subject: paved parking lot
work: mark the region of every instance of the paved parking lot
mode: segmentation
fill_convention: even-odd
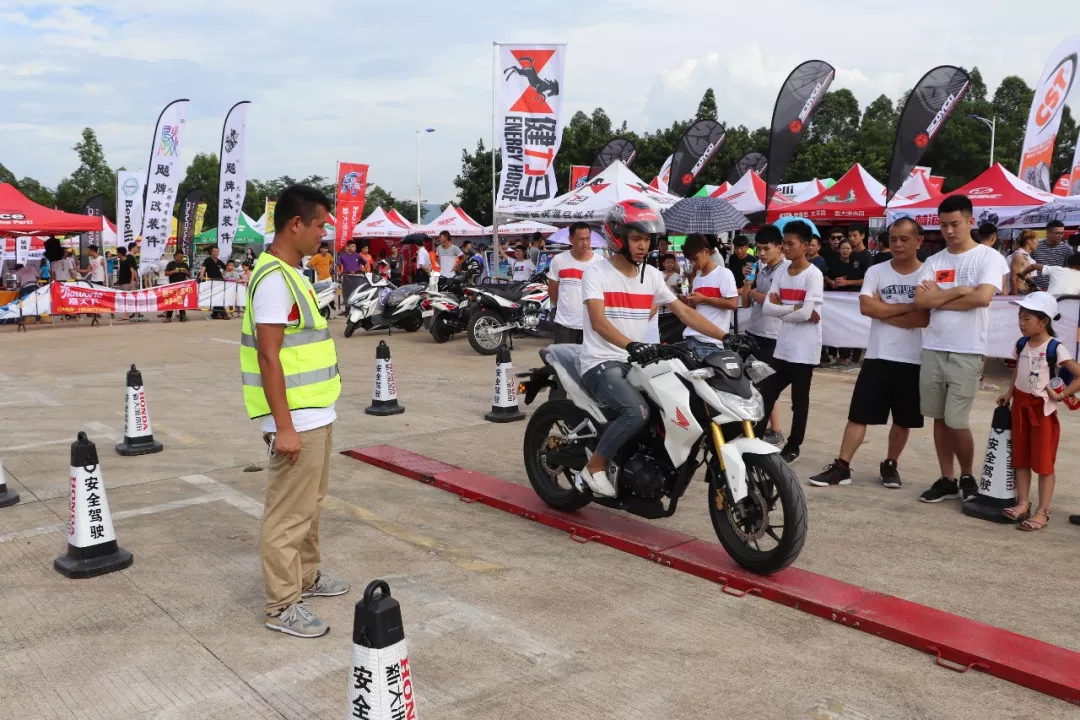
[[[935,666],[930,656],[769,602],[724,595],[718,586],[598,545],[570,543],[565,535],[338,455],[322,523],[324,564],[353,582],[353,593],[314,604],[333,629],[321,640],[298,640],[264,630],[257,542],[265,481],[264,448],[241,403],[238,378],[239,321],[195,321],[185,324],[33,327],[25,335],[0,326],[0,459],[21,504],[0,510],[0,718],[344,718],[353,602],[370,579],[385,577],[402,603],[422,718],[1066,718],[1079,712],[1065,703],[978,672],[956,675]],[[1080,512],[1080,490],[1075,482],[1077,416],[1064,417],[1055,518],[1046,532],[1029,534],[962,516],[958,503],[923,506],[914,499],[937,474],[930,431],[915,433],[901,465],[905,487],[888,492],[873,480],[886,435],[873,430],[857,458],[855,483],[848,488],[808,489],[810,535],[797,566],[1080,651],[1078,555],[1080,529],[1066,523],[1068,512]],[[493,425],[482,418],[490,408],[494,361],[474,354],[463,338],[438,346],[424,332],[389,337],[404,415],[387,418],[366,417],[375,344],[387,335],[341,337],[341,322],[333,323],[345,386],[333,440],[339,449],[387,443],[519,483],[527,483],[520,461],[523,424]],[[131,569],[87,581],[66,580],[51,568],[65,548],[68,445],[81,428],[98,444],[119,542],[136,556]],[[801,478],[828,462],[836,452],[855,375],[823,371],[814,377],[810,430],[797,471]],[[123,431],[124,374],[132,362],[143,372],[155,435],[166,447],[161,454],[123,459],[111,449]],[[694,483],[676,515],[660,524],[713,542],[702,483]],[[975,408],[977,445],[985,438],[994,394],[982,393]],[[513,356],[518,369],[535,364],[539,340],[519,340]]]

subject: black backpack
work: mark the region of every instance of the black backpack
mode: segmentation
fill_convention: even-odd
[[[1060,343],[1056,338],[1051,338],[1047,347],[1046,356],[1051,378],[1058,377],[1063,381],[1066,386],[1070,384],[1074,378],[1072,374],[1069,370],[1063,368],[1059,368],[1057,362],[1057,349]],[[1016,343],[1016,350],[1018,357],[1030,339],[1023,335]]]

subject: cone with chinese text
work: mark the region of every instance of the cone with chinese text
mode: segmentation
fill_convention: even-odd
[[[380,341],[376,351],[372,404],[364,410],[368,415],[384,416],[402,414],[406,409],[398,403],[396,388],[389,346],[384,341]]]
[[[1005,523],[1014,522],[1003,515],[1003,509],[1016,505],[1017,495],[1015,485],[1014,470],[1011,465],[1012,458],[1011,437],[1011,412],[1009,406],[1001,406],[995,410],[988,439],[985,457],[981,469],[978,494],[974,500],[963,503],[963,514],[982,519]]]
[[[163,448],[162,444],[154,439],[147,406],[145,390],[141,374],[133,364],[127,374],[125,414],[125,434],[122,442],[116,445],[116,452],[125,456],[134,456],[161,452]]]
[[[355,605],[352,661],[349,679],[347,718],[369,718],[373,720],[393,720],[397,718],[417,719],[415,688],[410,667],[399,603],[391,597],[389,585],[384,580],[375,580],[367,586],[363,599]]]
[[[492,410],[485,415],[485,419],[492,422],[504,423],[522,420],[526,417],[518,405],[517,379],[513,372],[510,350],[503,344],[496,353],[496,365]]]
[[[6,481],[3,469],[2,462],[0,460],[0,508],[10,506],[18,503],[20,498],[18,494],[12,491],[7,488]]]
[[[93,577],[129,567],[133,561],[133,555],[117,545],[96,447],[84,432],[79,432],[76,442],[71,445],[70,468],[70,486],[67,553],[54,561],[54,568],[66,577],[76,579]]]

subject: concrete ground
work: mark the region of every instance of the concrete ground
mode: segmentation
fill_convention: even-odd
[[[264,630],[257,539],[266,472],[244,472],[266,457],[257,429],[245,416],[237,378],[239,321],[195,321],[185,324],[31,326],[25,335],[0,326],[0,454],[10,487],[22,495],[22,504],[0,510],[0,718],[345,718],[352,608],[367,581],[386,577],[402,604],[422,718],[989,718],[1072,718],[1078,711],[1066,703],[977,672],[958,675],[934,666],[931,656],[753,597],[738,599],[721,593],[718,586],[602,546],[570,543],[566,535],[337,455],[322,524],[324,565],[354,583],[350,595],[312,603],[333,628],[322,640],[300,640]],[[930,432],[915,433],[901,462],[904,489],[887,491],[874,480],[886,435],[875,429],[857,457],[855,483],[848,488],[808,489],[810,536],[797,566],[982,621],[1080,651],[1076,552],[1080,533],[1065,517],[1080,510],[1080,493],[1073,476],[1080,415],[1065,416],[1053,523],[1038,535],[967,518],[956,501],[927,507],[914,499],[937,475]],[[437,346],[425,332],[389,337],[404,415],[382,419],[367,417],[374,347],[386,333],[344,339],[338,320],[333,325],[345,385],[334,439],[337,449],[387,443],[524,484],[520,453],[523,424],[492,425],[481,418],[490,407],[494,360],[475,355],[463,338]],[[52,560],[65,551],[68,445],[82,428],[97,442],[119,542],[136,556],[131,569],[90,580],[70,581],[52,570]],[[802,478],[831,460],[836,451],[855,374],[824,371],[814,377],[810,432],[797,471]],[[132,362],[143,372],[155,436],[166,445],[161,454],[122,459],[111,448],[123,431],[124,374]],[[713,541],[702,483],[693,484],[675,517],[658,523]],[[977,445],[983,444],[995,395],[982,393],[975,412]],[[540,341],[524,340],[514,350],[517,369],[535,364]]]

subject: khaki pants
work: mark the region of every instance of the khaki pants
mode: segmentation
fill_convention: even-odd
[[[291,464],[283,454],[269,458],[269,480],[261,529],[261,545],[262,567],[267,597],[266,614],[276,614],[301,599],[301,590],[315,581],[320,564],[319,535],[320,504],[327,493],[332,442],[332,424],[300,433],[301,450],[297,463]]]

